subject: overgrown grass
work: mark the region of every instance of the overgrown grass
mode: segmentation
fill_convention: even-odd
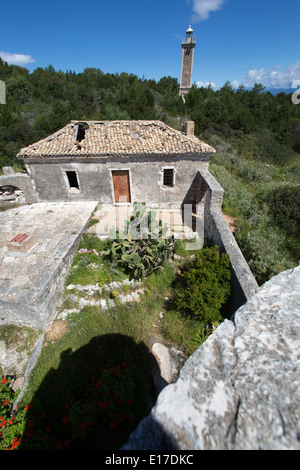
[[[94,235],[89,235],[85,234],[79,245],[78,250],[73,259],[72,268],[66,281],[66,284],[78,284],[85,285],[98,283],[100,286],[115,280],[121,280],[126,277],[125,273],[114,264],[106,263],[103,259],[101,254],[110,244],[110,240],[103,240]]]
[[[4,325],[0,327],[0,342],[4,342],[2,343],[5,344],[5,351],[8,357],[11,353],[15,358],[16,363],[17,362],[20,375],[22,372],[20,369],[23,362],[24,369],[26,366],[26,357],[30,358],[29,357],[32,350],[41,333],[41,331],[24,326],[10,325]],[[7,368],[12,367],[7,372],[13,376],[15,372],[13,364],[10,367],[8,363]],[[1,366],[0,368],[0,377],[1,375]],[[25,368],[23,372],[25,372]]]

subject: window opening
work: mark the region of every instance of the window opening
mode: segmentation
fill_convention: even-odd
[[[66,171],[66,174],[70,188],[75,188],[79,190],[79,185],[77,176],[76,171]]]
[[[174,185],[174,170],[172,169],[164,169],[163,180],[163,185],[166,186],[173,187]]]

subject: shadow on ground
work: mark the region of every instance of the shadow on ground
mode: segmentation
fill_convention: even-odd
[[[116,450],[126,443],[130,434],[144,417],[148,415],[157,397],[153,376],[157,375],[158,364],[144,343],[137,344],[129,337],[118,334],[111,334],[93,338],[88,344],[73,352],[69,349],[62,353],[59,368],[50,370],[35,394],[27,412],[26,424],[19,450]]]

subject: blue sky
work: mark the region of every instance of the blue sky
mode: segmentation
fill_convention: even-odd
[[[91,0],[87,2],[76,0],[69,1],[47,0],[10,1],[2,0],[0,8],[1,19],[0,38],[0,56],[8,62],[24,66],[31,72],[38,67],[45,67],[51,64],[58,70],[72,70],[78,73],[89,67],[99,68],[105,73],[132,73],[145,78],[158,80],[163,76],[171,76],[180,79],[181,55],[181,43],[188,25],[192,25],[197,42],[194,59],[193,82],[201,84],[213,83],[217,89],[228,80],[236,85],[242,82],[248,87],[259,81],[268,87],[291,87],[296,80],[300,80],[300,56],[299,0],[204,0]]]

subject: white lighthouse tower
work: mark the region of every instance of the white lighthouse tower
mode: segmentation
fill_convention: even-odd
[[[193,35],[194,31],[190,25],[186,32],[186,37],[182,44],[182,56],[181,75],[180,88],[179,92],[180,96],[184,99],[185,94],[189,92],[192,86],[192,73],[193,69],[194,49],[196,45],[196,39]]]

